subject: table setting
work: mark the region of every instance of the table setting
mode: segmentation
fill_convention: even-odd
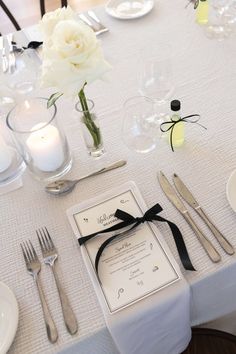
[[[178,354],[184,351],[191,338],[191,327],[217,319],[236,310],[234,295],[236,291],[235,224],[236,200],[234,118],[234,99],[236,79],[235,50],[234,1],[175,1],[172,5],[165,1],[133,1],[111,0],[105,5],[77,15],[69,6],[46,14],[38,25],[24,29],[0,41],[1,65],[1,83],[0,162],[1,257],[0,308],[2,318],[8,317],[9,327],[1,319],[0,353],[19,353]]]

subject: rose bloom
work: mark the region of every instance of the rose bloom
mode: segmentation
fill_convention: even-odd
[[[52,12],[49,12],[45,14],[39,24],[39,28],[42,33],[43,37],[44,42],[45,41],[49,40],[53,32],[55,27],[60,21],[67,20],[71,20],[76,19],[76,14],[68,5],[67,9],[66,7],[60,8]]]
[[[42,84],[45,87],[56,87],[59,91],[68,95],[76,95],[86,82],[90,83],[100,78],[110,69],[110,65],[105,61],[100,44],[97,39],[95,34],[92,29],[81,21],[69,20],[62,20],[55,25],[50,41],[43,45]]]

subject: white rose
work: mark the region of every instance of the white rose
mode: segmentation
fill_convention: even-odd
[[[49,12],[45,14],[39,24],[39,28],[43,35],[43,40],[49,40],[53,32],[55,27],[60,21],[65,20],[69,20],[76,19],[76,14],[68,5],[67,9],[66,7],[60,8],[52,12]]]
[[[59,91],[68,95],[76,95],[81,89],[85,83],[85,82],[90,83],[100,78],[110,69],[110,65],[105,61],[100,44],[97,39],[95,33],[86,25],[80,21],[67,20],[65,21],[60,21],[55,27],[52,35],[50,38],[50,46],[43,44],[42,83],[44,87],[55,87]]]

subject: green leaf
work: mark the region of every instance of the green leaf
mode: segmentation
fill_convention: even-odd
[[[49,97],[49,98],[47,102],[47,106],[48,110],[54,103],[55,105],[55,102],[64,94],[59,92],[58,92],[53,94]]]

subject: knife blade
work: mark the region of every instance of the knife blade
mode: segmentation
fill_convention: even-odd
[[[158,179],[161,187],[163,191],[166,195],[167,197],[182,215],[193,230],[195,233],[199,241],[209,257],[214,263],[218,262],[221,260],[221,256],[209,240],[202,232],[195,222],[192,218],[184,204],[178,196],[174,189],[171,185],[166,177],[162,171],[161,170],[159,176],[158,174]]]
[[[83,14],[80,14],[79,17],[82,21],[88,25],[95,33],[97,36],[105,32],[107,32],[107,31],[106,27],[105,29],[103,28],[97,29],[93,24],[88,18],[88,17]]]
[[[13,39],[13,34],[11,33],[6,36],[6,37],[8,44],[8,71],[10,74],[14,73],[16,66],[16,60],[13,45],[12,43]]]
[[[175,174],[174,172],[173,177],[174,184],[177,190],[184,200],[196,211],[206,224],[209,228],[221,246],[225,251],[227,254],[232,255],[235,253],[233,246],[230,243],[223,235],[213,223],[201,207],[198,202],[183,182],[180,178],[176,173]]]

